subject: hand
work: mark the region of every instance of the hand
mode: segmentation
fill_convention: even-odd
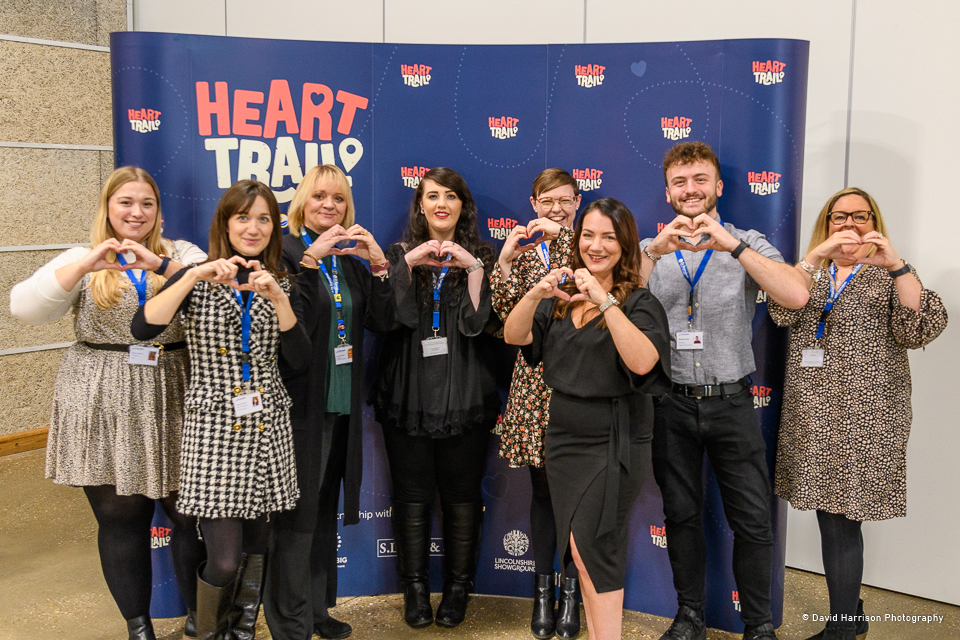
[[[569,300],[573,302],[582,301],[590,302],[597,306],[603,303],[608,297],[608,293],[600,284],[589,270],[585,268],[581,268],[574,272],[574,281],[580,293],[574,294]]]
[[[857,263],[875,265],[888,270],[894,270],[903,266],[904,262],[898,255],[893,248],[888,238],[876,231],[872,231],[865,234],[861,239],[864,244],[873,244],[876,248],[876,252],[871,256],[858,258]]]
[[[527,237],[532,238],[535,233],[541,233],[542,235],[537,241],[537,243],[547,240],[556,240],[559,236],[560,232],[563,227],[558,223],[546,217],[540,217],[532,220],[526,225]]]
[[[247,283],[242,285],[235,286],[235,288],[241,291],[251,291],[256,294],[266,298],[275,303],[279,301],[282,296],[287,296],[273,275],[268,271],[258,269],[250,272]]]
[[[477,259],[464,248],[452,241],[444,241],[440,246],[438,255],[445,256],[446,260],[440,266],[451,266],[466,269],[476,264]]]
[[[386,259],[382,250],[372,234],[358,224],[354,224],[351,228],[346,230],[346,241],[356,241],[356,246],[342,249],[338,249],[334,248],[338,255],[353,255],[372,263],[370,264],[381,265],[385,263]]]
[[[681,249],[692,250],[693,246],[687,242],[680,241],[680,236],[689,237],[696,233],[698,225],[690,218],[679,214],[672,222],[668,223],[647,247],[648,251],[658,257]]]
[[[445,264],[440,262],[437,258],[440,254],[441,243],[436,240],[429,240],[411,249],[405,254],[404,258],[410,268],[421,265],[432,266],[445,266]]]
[[[535,299],[542,299],[552,297],[560,298],[567,301],[571,300],[571,296],[558,287],[562,280],[572,278],[574,275],[573,271],[567,267],[562,267],[553,270],[539,282],[531,288],[527,295],[531,296]]]
[[[80,267],[84,274],[107,269],[118,270],[124,270],[115,260],[115,254],[121,251],[122,243],[115,238],[108,238],[108,239],[92,248],[90,252],[79,262]]]
[[[121,242],[120,247],[121,252],[125,253],[129,251],[135,254],[135,260],[126,264],[122,268],[123,270],[136,269],[141,269],[149,271],[154,271],[162,265],[163,260],[143,245],[131,239],[126,239]]]
[[[338,224],[331,227],[317,237],[307,250],[317,258],[321,259],[329,255],[342,255],[342,251],[334,246],[339,242],[350,239],[348,233],[341,225]]]
[[[705,213],[697,216],[692,221],[696,226],[695,232],[699,237],[689,238],[694,246],[688,245],[686,249],[697,252],[712,249],[727,252],[731,252],[739,246],[740,240],[731,235],[718,220]],[[703,234],[707,234],[710,239],[702,240]]]
[[[511,265],[521,255],[525,252],[535,248],[538,243],[534,243],[523,246],[519,244],[520,240],[528,238],[528,227],[521,225],[516,225],[507,237],[501,250],[498,260],[501,264],[501,271],[504,265]]]
[[[828,260],[853,263],[858,259],[857,253],[861,250],[863,242],[857,230],[847,229],[832,234],[805,257],[810,264],[817,265],[823,260]]]
[[[199,280],[227,285],[237,288],[236,277],[239,265],[246,266],[247,261],[238,255],[228,259],[220,259],[202,264],[190,270],[194,276]]]

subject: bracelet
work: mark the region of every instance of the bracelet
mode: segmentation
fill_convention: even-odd
[[[161,254],[157,257],[162,257],[162,261],[160,267],[153,272],[162,277],[167,269],[171,261],[172,260],[168,257]]]
[[[744,250],[750,247],[747,243],[741,240],[739,244],[731,253],[731,255],[733,258],[738,260],[740,256]]]
[[[609,307],[614,306],[619,307],[620,303],[611,293],[608,293],[608,298],[597,308],[602,315]]]
[[[484,266],[483,262],[479,259],[477,259],[476,263],[471,266],[465,270],[465,273],[469,275],[470,274],[478,269],[480,269]]]
[[[378,265],[371,262],[370,265],[370,269],[372,273],[377,274],[384,271],[388,270],[390,266],[390,261],[386,261],[382,264]]]
[[[306,263],[302,260],[299,263],[299,265],[305,268],[311,269],[314,270],[319,270],[319,262],[317,265],[313,265]]]
[[[305,250],[303,254],[304,255],[311,257],[317,264],[318,266],[321,262],[321,259],[316,256],[317,255],[312,254],[309,250]]]
[[[647,247],[645,247],[642,251],[655,265],[659,262],[658,261],[663,257],[661,256],[654,257],[649,251]]]
[[[888,271],[888,272],[893,280],[903,275],[910,273],[911,269],[910,265],[903,259],[904,266],[894,271],[895,270]]]
[[[800,260],[799,265],[803,270],[812,275],[816,273],[819,270],[804,259]]]

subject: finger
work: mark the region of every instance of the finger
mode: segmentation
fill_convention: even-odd
[[[225,261],[236,265],[247,266],[247,261],[243,256],[235,255]]]
[[[261,264],[258,260],[251,260],[246,263],[247,267],[253,272],[259,273],[264,271]]]
[[[555,287],[551,292],[553,296],[562,299],[566,301],[571,301],[571,296],[567,293],[561,289]]]
[[[579,293],[569,296],[568,299],[571,302],[575,302],[584,301],[589,302],[590,300],[589,296],[584,293]]]

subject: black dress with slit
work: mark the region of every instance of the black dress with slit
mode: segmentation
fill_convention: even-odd
[[[655,346],[660,358],[650,373],[641,376],[629,371],[619,354],[608,329],[600,327],[601,315],[576,330],[570,312],[564,318],[553,318],[555,299],[542,300],[534,315],[532,344],[523,347],[524,358],[533,366],[543,361],[544,380],[553,390],[545,449],[546,467],[557,527],[558,547],[564,562],[568,558],[570,531],[598,594],[623,588],[627,549],[627,532],[632,506],[649,471],[653,420],[652,396],[670,391],[670,344],[666,314],[658,300],[646,289],[636,289],[620,308]]]

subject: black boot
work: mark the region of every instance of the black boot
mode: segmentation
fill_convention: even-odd
[[[578,638],[581,629],[580,616],[580,607],[578,593],[578,579],[565,577],[561,580],[558,611],[556,625],[556,637],[567,639]]]
[[[183,636],[186,638],[197,639],[196,614],[197,616],[196,610],[192,610],[188,609],[187,615],[184,624]]]
[[[822,636],[823,640],[856,640],[857,636],[855,627],[847,626],[842,627],[829,627],[824,629]]]
[[[444,571],[444,585],[442,598],[437,610],[436,619],[437,624],[447,627],[456,627],[464,620],[469,595],[473,589],[473,581],[476,569],[483,515],[482,502],[451,504],[443,506]]]
[[[859,599],[858,601],[854,631],[856,640],[866,640],[869,629],[869,624],[865,616],[863,606],[863,600]],[[823,640],[825,637],[826,628],[815,635],[808,638],[807,640]]]
[[[554,609],[556,598],[553,574],[536,574],[534,595],[533,612],[531,622],[531,632],[537,639],[544,640],[550,638],[554,635],[556,623]]]
[[[703,610],[695,610],[684,605],[680,605],[673,622],[666,632],[661,636],[660,640],[706,640],[706,628]]]
[[[236,620],[232,623],[232,635],[237,640],[255,640],[255,627],[261,603],[265,570],[265,556],[261,554],[245,554],[238,575],[238,584],[234,604]]]
[[[127,621],[129,640],[156,640],[156,638],[151,619],[149,615],[144,615]]]
[[[205,582],[201,577],[203,565],[198,568],[197,591],[197,634],[199,640],[226,640],[229,636],[229,627],[235,594],[235,582],[219,587]]]
[[[429,559],[431,516],[429,504],[394,501],[392,519],[397,549],[397,566],[404,598],[404,618],[406,623],[414,628],[425,627],[433,623],[433,612],[430,601],[429,572]]]

